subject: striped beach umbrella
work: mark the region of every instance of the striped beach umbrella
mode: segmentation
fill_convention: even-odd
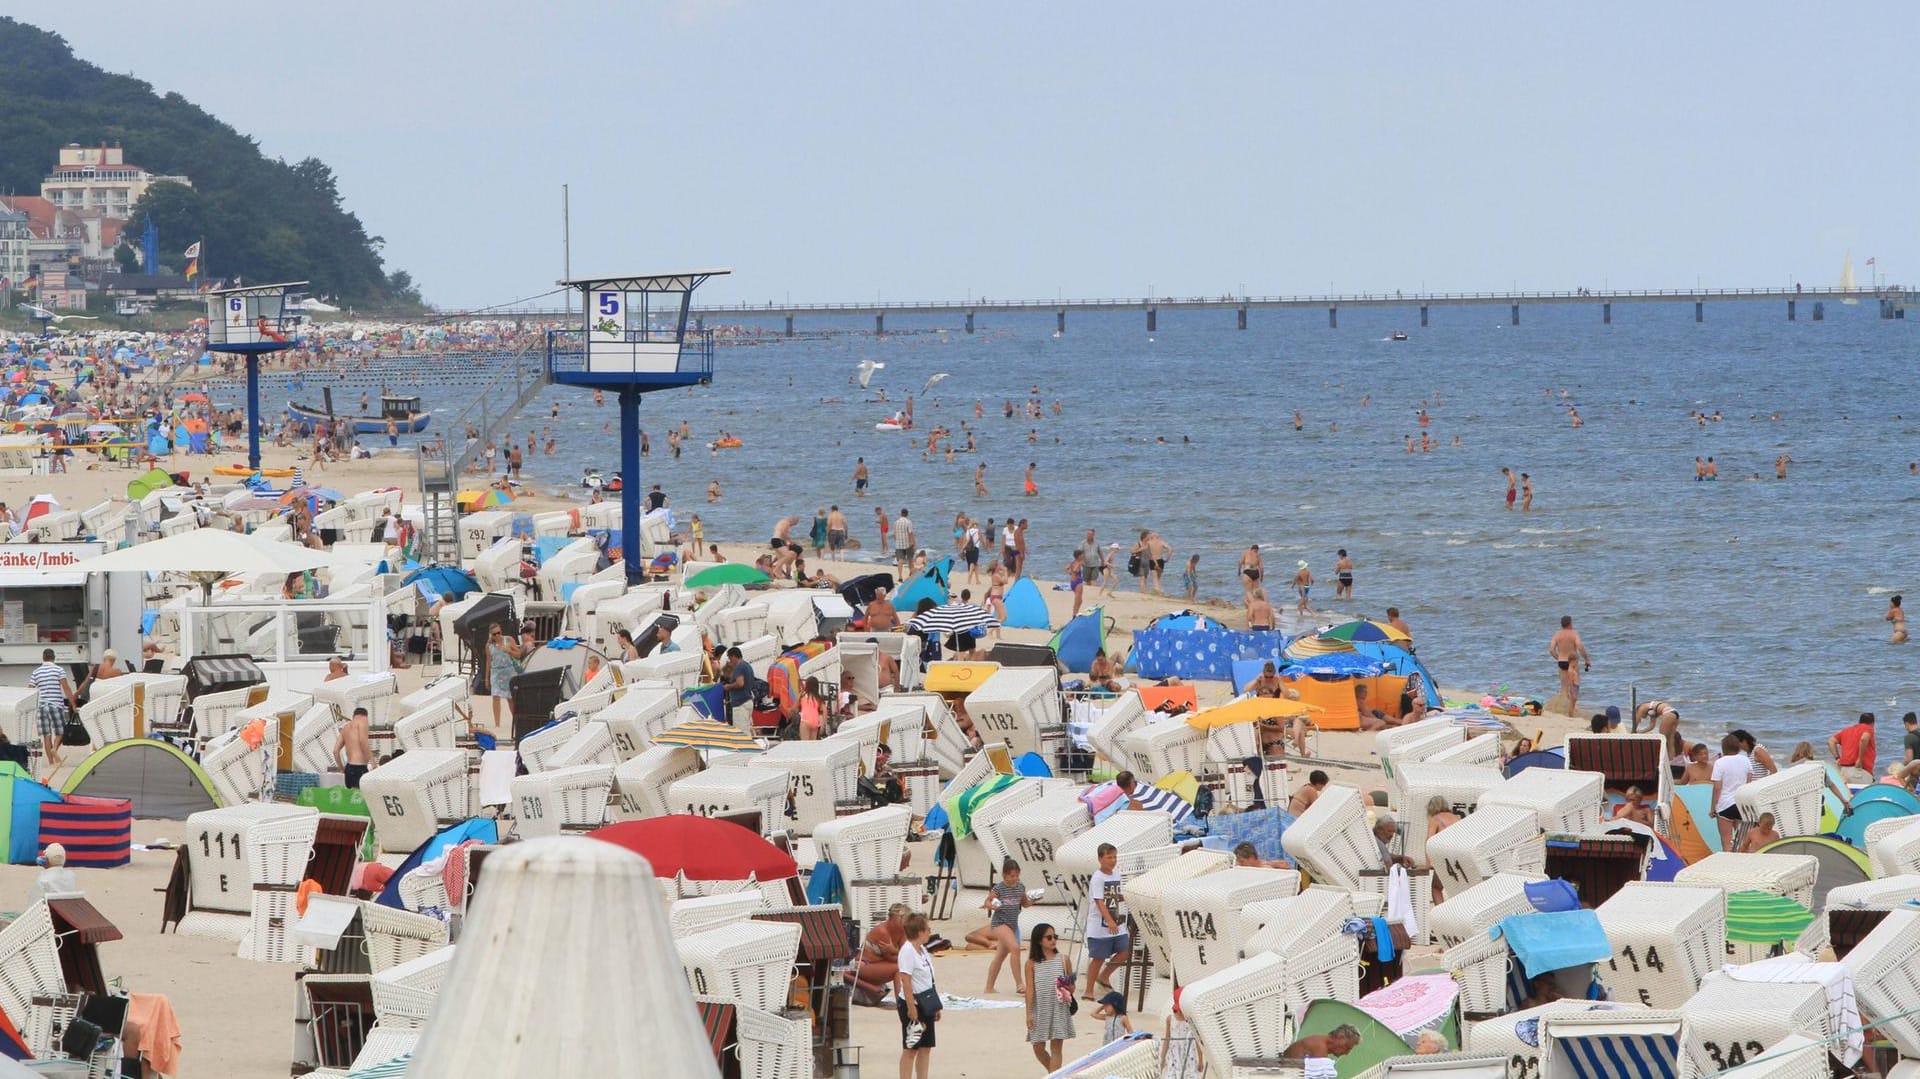
[[[1758,890],[1744,890],[1730,893],[1727,898],[1727,938],[1730,943],[1768,946],[1796,941],[1815,916],[1809,909],[1790,898]]]
[[[909,628],[930,635],[944,635],[973,632],[978,629],[997,628],[1000,624],[990,611],[976,604],[963,602],[953,602],[933,607],[910,620]]]
[[[652,744],[686,746],[696,748],[741,751],[757,751],[763,748],[751,734],[726,723],[708,719],[696,719],[684,722],[652,738]]]

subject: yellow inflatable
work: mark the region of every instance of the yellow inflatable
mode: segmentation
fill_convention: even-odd
[[[250,477],[256,470],[240,465],[219,465],[212,468],[212,473],[219,476],[236,477]],[[285,478],[295,476],[295,470],[290,468],[277,469],[273,468],[265,468],[257,470],[263,477]]]

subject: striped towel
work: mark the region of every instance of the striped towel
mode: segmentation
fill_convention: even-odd
[[[1135,787],[1133,797],[1140,805],[1141,809],[1165,812],[1171,815],[1176,826],[1186,822],[1193,816],[1192,806],[1173,792],[1156,787],[1140,784]]]
[[[1726,964],[1722,969],[1730,977],[1740,981],[1776,983],[1818,983],[1826,990],[1834,1030],[1847,1032],[1844,1063],[1851,1065],[1860,1060],[1864,1049],[1862,1022],[1855,999],[1850,973],[1842,963],[1818,963],[1802,953],[1794,953],[1746,964]]]

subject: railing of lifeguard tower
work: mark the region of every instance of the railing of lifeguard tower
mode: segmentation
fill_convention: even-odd
[[[689,330],[682,335],[670,328],[635,328],[627,331],[627,340],[631,343],[669,343],[679,337],[680,347],[676,371],[681,374],[710,376],[713,370],[715,341],[713,331]],[[549,379],[554,371],[562,374],[582,372],[587,369],[586,335],[584,330],[550,330],[548,334],[548,351]]]

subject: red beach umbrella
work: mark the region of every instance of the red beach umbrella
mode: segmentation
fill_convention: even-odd
[[[690,880],[741,880],[751,875],[762,881],[788,878],[797,875],[796,861],[755,832],[735,823],[688,815],[673,815],[620,822],[593,831],[586,835],[628,849],[647,858],[657,876],[668,877],[678,873]]]

